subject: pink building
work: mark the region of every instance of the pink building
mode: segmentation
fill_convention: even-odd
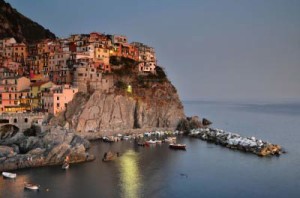
[[[52,88],[48,90],[43,92],[42,97],[42,101],[44,109],[49,113],[56,115],[61,112],[65,110],[69,102],[73,99],[74,95],[78,92],[78,88],[72,87],[71,86],[66,84],[66,85],[52,87]]]

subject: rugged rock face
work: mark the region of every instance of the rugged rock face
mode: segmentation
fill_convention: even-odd
[[[8,37],[12,37],[16,38],[17,41],[22,42],[20,41],[25,42],[32,43],[42,39],[49,38],[54,38],[56,37],[53,33],[48,30],[43,28],[42,26],[19,13],[17,10],[12,8],[9,4],[2,0],[0,0],[0,39],[2,39]]]
[[[64,116],[64,120],[73,128],[78,132],[97,132],[105,130],[112,130],[117,131],[130,129],[147,128],[175,128],[179,120],[185,117],[182,105],[176,92],[171,84],[165,83],[150,90],[148,89],[146,94],[143,92],[143,98],[141,98],[141,90],[137,90],[135,94],[102,93],[101,91],[96,91],[88,98],[82,94],[78,94],[73,101],[69,104]]]
[[[26,136],[21,132],[16,133],[14,136],[3,139],[0,142],[1,146],[0,147],[0,171],[6,170],[10,170],[29,167],[34,167],[50,165],[57,165],[62,164],[66,156],[69,156],[71,163],[80,162],[91,160],[94,158],[93,156],[88,154],[87,150],[90,146],[90,143],[86,140],[82,138],[77,135],[72,131],[66,130],[61,127],[51,127],[48,131],[42,134],[38,134],[38,136]]]

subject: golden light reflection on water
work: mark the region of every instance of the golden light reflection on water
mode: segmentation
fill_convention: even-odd
[[[18,174],[16,179],[5,179],[1,176],[3,178],[0,178],[0,192],[5,192],[8,194],[2,195],[0,193],[0,198],[5,197],[8,195],[13,195],[13,194],[18,195],[22,195],[24,191],[24,182],[28,182],[29,178],[28,179],[28,175],[20,175]],[[11,196],[13,197],[15,196]]]
[[[141,177],[138,164],[138,159],[139,157],[137,153],[132,150],[129,150],[121,156],[120,161],[121,184],[122,192],[122,197],[127,198],[134,198],[141,197],[141,188],[142,186],[141,181]]]

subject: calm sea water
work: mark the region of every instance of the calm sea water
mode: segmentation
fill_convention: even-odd
[[[277,104],[242,104],[211,102],[184,102],[185,110],[188,115],[197,115],[208,118],[214,122],[213,126],[248,136],[255,136],[283,146],[288,153],[279,157],[273,157],[261,158],[254,155],[228,149],[196,139],[184,138],[179,138],[179,142],[187,144],[187,151],[178,151],[170,150],[167,145],[145,148],[134,146],[133,142],[128,141],[112,144],[93,142],[91,152],[95,154],[98,159],[88,163],[72,165],[69,170],[63,171],[59,166],[20,170],[16,171],[19,177],[15,180],[0,179],[0,197],[119,197],[133,198],[138,197],[242,197],[250,198],[265,197],[300,197],[300,104],[295,103]],[[107,150],[119,151],[123,154],[116,162],[102,163],[101,158]],[[42,186],[39,192],[24,191],[23,186],[24,181],[36,182]]]

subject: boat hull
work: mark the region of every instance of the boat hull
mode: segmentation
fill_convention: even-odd
[[[62,165],[62,169],[67,170],[65,169],[69,169],[69,165],[70,164],[66,163]]]
[[[169,148],[173,149],[182,150],[186,150],[186,145],[178,144],[171,144],[170,143]]]
[[[39,190],[39,186],[34,184],[25,183],[24,189],[31,190],[35,190],[33,191]]]
[[[2,172],[2,176],[6,178],[12,179],[16,178],[17,174],[13,173],[6,172]]]

